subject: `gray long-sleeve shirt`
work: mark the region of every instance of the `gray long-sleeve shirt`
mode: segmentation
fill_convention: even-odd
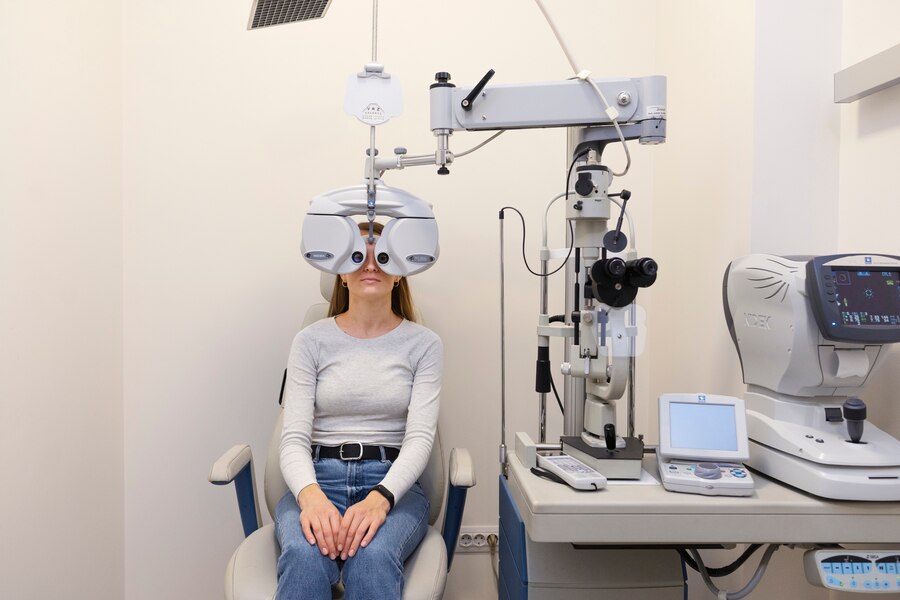
[[[333,318],[326,318],[309,326],[295,336],[290,354],[284,399],[284,424],[280,449],[281,469],[285,480],[295,497],[306,486],[316,482],[311,453],[311,444],[334,446],[347,442],[400,447],[400,453],[382,482],[398,501],[420,476],[428,461],[437,424],[442,370],[442,345],[439,337],[427,328],[406,320],[389,332],[376,338],[362,339],[353,337],[341,330]]]

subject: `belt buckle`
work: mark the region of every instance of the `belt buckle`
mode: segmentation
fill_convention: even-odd
[[[363,453],[363,444],[360,442],[349,442],[341,444],[339,448],[339,456],[341,460],[348,461],[352,461],[361,460]],[[358,446],[359,450],[357,455],[348,457],[344,455],[344,450],[345,446]]]

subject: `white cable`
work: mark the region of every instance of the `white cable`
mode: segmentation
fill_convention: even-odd
[[[575,77],[589,83],[598,95],[605,108],[605,112],[610,119],[615,128],[626,154],[626,168],[620,173],[610,171],[613,176],[618,177],[624,176],[629,171],[631,162],[630,155],[624,136],[617,121],[618,114],[615,108],[611,107],[602,92],[593,80],[589,78],[590,72],[581,70],[574,59],[572,54],[557,28],[555,23],[541,0],[535,0],[538,7],[551,29],[575,74]]]
[[[570,65],[575,73],[579,73],[580,71],[568,47],[559,32],[552,18],[544,6],[541,0],[535,0],[540,10],[544,16],[563,51]]]
[[[558,199],[565,197],[569,193],[573,193],[571,192],[562,193],[556,196],[546,204],[543,216],[542,227],[542,250],[547,249],[548,237],[548,229],[547,225],[548,221],[548,214],[551,207]]]
[[[490,546],[490,553],[491,565],[495,580],[495,581],[499,587],[499,576],[498,569],[499,557],[499,553],[497,552],[496,545]]]
[[[588,78],[585,80],[588,81],[600,98],[606,108],[607,115],[610,117],[622,144],[626,155],[626,165],[624,170],[620,173],[612,172],[611,170],[612,175],[617,177],[624,176],[630,170],[631,161],[630,152],[626,143],[624,137],[617,120],[618,115],[614,108],[611,108],[605,97],[600,89],[592,79]],[[612,118],[610,111],[611,111],[617,115]]]
[[[741,590],[734,592],[727,592],[718,589],[712,581],[710,576],[698,552],[693,548],[686,550],[694,560],[707,587],[719,600],[740,600],[750,594],[760,581],[767,567],[773,553],[779,548],[779,544],[770,544],[766,550],[754,574],[750,580]]]
[[[428,154],[424,155],[402,156],[397,159],[397,164],[389,166],[388,168],[404,168],[408,166],[420,166],[436,164],[435,159],[435,154]],[[462,152],[453,154],[454,160],[478,150],[507,131],[503,130],[496,133],[477,145],[469,149]]]
[[[556,201],[566,196],[566,193],[561,193],[550,200],[545,206],[542,223],[542,250],[548,250],[548,222],[549,210]],[[636,252],[637,245],[635,231],[633,221],[627,208],[623,209],[628,223],[629,231],[629,238],[632,251]],[[622,209],[622,203],[615,199],[609,198],[610,201]],[[571,189],[568,193],[574,193]]]
[[[460,153],[455,153],[453,158],[459,158],[466,155],[471,153],[481,148],[501,135],[506,132],[506,130],[502,130],[488,138],[479,144],[474,147]]]

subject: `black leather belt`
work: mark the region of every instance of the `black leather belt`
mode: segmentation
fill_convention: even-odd
[[[337,458],[347,461],[353,461],[363,459],[382,459],[382,449],[387,460],[394,461],[398,457],[400,450],[397,448],[385,446],[376,446],[364,445],[359,442],[348,442],[338,446],[330,446],[312,445],[312,453],[315,457],[318,450],[318,458]]]

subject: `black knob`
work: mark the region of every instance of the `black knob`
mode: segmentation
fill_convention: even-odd
[[[383,265],[389,262],[389,257],[387,253],[383,252],[382,252],[377,255],[377,260],[379,264]]]
[[[612,451],[616,449],[617,438],[615,424],[609,423],[604,426],[603,430],[604,434],[604,440],[607,450]]]
[[[578,174],[578,178],[575,184],[575,191],[581,196],[587,196],[593,193],[595,188],[590,173],[583,172]]]
[[[450,173],[449,169],[445,166],[441,166],[437,171],[437,174],[442,175],[446,175]]]
[[[435,79],[436,83],[433,83],[429,88],[446,87],[455,87],[455,85],[449,82],[450,80],[450,74],[446,72],[437,72],[435,75]]]
[[[842,407],[843,417],[849,420],[865,420],[867,417],[867,407],[864,401],[857,397],[850,397],[843,403]]]

